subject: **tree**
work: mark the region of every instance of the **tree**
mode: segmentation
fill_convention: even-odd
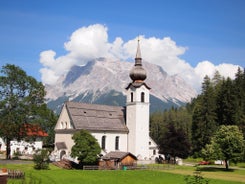
[[[71,156],[78,159],[80,164],[82,165],[87,164],[89,165],[94,164],[98,161],[98,155],[100,154],[101,150],[101,149],[95,137],[92,136],[89,132],[85,130],[81,130],[81,131],[75,133],[72,138],[73,139],[75,144],[74,145],[72,148],[71,152]]]
[[[43,150],[37,150],[35,154],[33,156],[34,168],[38,170],[44,170],[49,169],[49,151],[45,149],[41,149]]]
[[[220,126],[221,125],[234,125],[236,124],[236,120],[235,115],[237,111],[238,108],[236,96],[234,89],[234,83],[230,78],[226,78],[228,79],[224,80],[221,86],[221,89],[218,94],[217,99],[217,120]]]
[[[35,123],[39,125],[43,128],[47,127],[46,124],[47,120],[49,123],[55,124],[55,122],[50,122],[47,118],[53,113],[47,110],[47,107],[44,101],[45,92],[44,87],[41,82],[36,81],[33,77],[29,76],[20,68],[14,65],[8,64],[3,66],[0,72],[0,118],[0,136],[6,140],[7,151],[6,155],[6,159],[10,159],[10,141],[14,139],[20,140],[26,137],[25,132],[25,123]],[[46,112],[49,112],[49,115],[39,113],[43,110],[46,110]]]
[[[189,156],[190,150],[190,143],[186,134],[184,130],[180,129],[176,129],[173,124],[169,124],[167,128],[168,131],[164,134],[161,140],[160,147],[160,153],[162,153],[166,155],[169,154],[174,157],[174,161],[176,157],[185,158],[186,158]]]
[[[229,167],[228,161],[232,159],[235,160],[241,159],[244,149],[244,140],[242,132],[239,130],[238,126],[232,125],[222,125],[216,133],[212,138],[211,144],[213,151],[213,153],[216,158],[217,159],[221,159],[225,161],[226,169],[227,171]]]
[[[199,155],[201,150],[206,144],[210,143],[210,139],[213,134],[213,132],[217,129],[216,114],[216,100],[213,85],[209,77],[205,75],[204,81],[202,85],[202,91],[201,95],[199,95],[197,101],[196,99],[195,103],[192,120],[192,138],[193,152]]]
[[[245,70],[243,71],[242,72],[241,68],[238,68],[234,82],[234,86],[233,89],[235,94],[236,102],[237,103],[235,103],[237,107],[235,113],[235,121],[237,126],[243,131],[243,135],[245,138]]]
[[[150,135],[157,144],[160,144],[161,140],[161,137],[165,134],[167,130],[167,126],[170,124],[173,124],[176,129],[182,129],[186,134],[189,140],[191,140],[191,119],[192,117],[190,112],[188,112],[187,108],[183,107],[179,107],[181,108],[172,108],[163,112],[156,112],[151,114],[150,119]]]

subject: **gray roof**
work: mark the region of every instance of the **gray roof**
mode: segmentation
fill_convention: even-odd
[[[112,151],[106,154],[106,155],[102,157],[102,159],[107,160],[121,160],[127,156],[130,155],[136,160],[137,160],[137,157],[131,153],[129,152],[116,151]]]
[[[66,102],[65,106],[70,117],[72,123],[75,129],[83,129],[91,131],[102,131],[123,132],[128,132],[128,128],[126,127],[125,118],[125,108],[120,106],[110,106],[106,105],[90,104],[75,102]]]
[[[66,142],[57,142],[55,143],[58,150],[65,149],[67,149],[67,147],[65,143]]]

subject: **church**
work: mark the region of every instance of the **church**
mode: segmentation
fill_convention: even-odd
[[[145,69],[143,68],[140,47],[138,40],[137,52],[136,50],[135,64],[129,73],[131,80],[132,80],[126,88],[126,103],[125,107],[119,106],[113,106],[94,104],[88,104],[76,102],[66,102],[63,107],[56,125],[55,128],[55,149],[54,151],[56,159],[61,159],[64,157],[69,158],[72,146],[74,145],[72,138],[74,132],[84,129],[89,131],[97,140],[102,150],[101,154],[105,155],[111,152],[128,152],[136,156],[139,161],[154,161],[158,154],[158,148],[155,142],[149,137],[149,122],[150,92],[150,87],[145,82],[147,75]]]

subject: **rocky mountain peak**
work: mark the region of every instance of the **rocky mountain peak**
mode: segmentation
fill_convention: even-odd
[[[134,64],[133,62],[122,61],[109,59],[105,58],[100,58],[96,60],[90,61],[86,65],[82,66],[73,66],[70,70],[66,75],[60,77],[56,84],[51,86],[46,86],[47,95],[46,96],[48,102],[54,101],[60,98],[71,100],[76,100],[82,94],[83,97],[79,98],[81,102],[86,96],[90,95],[89,102],[91,103],[95,102],[99,98],[106,94],[110,93],[112,91],[120,93],[124,95],[126,94],[125,88],[131,81],[129,73],[132,68]],[[184,103],[189,102],[192,98],[196,96],[195,90],[186,83],[180,76],[176,75],[170,76],[159,66],[143,61],[143,66],[147,73],[147,78],[145,81],[148,86],[151,87],[151,95],[163,102],[167,102],[171,101],[173,104]]]

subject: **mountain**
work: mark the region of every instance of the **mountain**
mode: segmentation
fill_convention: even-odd
[[[73,66],[67,74],[60,77],[54,85],[47,85],[45,86],[47,93],[46,97],[49,107],[58,113],[63,105],[64,101],[76,101],[90,103],[125,106],[126,98],[126,87],[131,81],[129,73],[134,64],[133,62],[121,61],[104,58],[100,58],[89,62],[83,66]],[[150,108],[151,112],[164,110],[173,106],[180,106],[188,102],[193,98],[196,97],[196,91],[185,82],[182,78],[177,75],[170,76],[159,66],[143,61],[143,66],[147,72],[147,78],[145,81],[147,85],[151,88],[150,92],[151,94],[150,98],[151,102]]]

